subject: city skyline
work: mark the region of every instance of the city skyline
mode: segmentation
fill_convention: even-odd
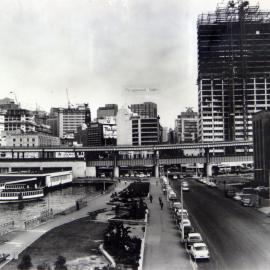
[[[198,92],[196,83],[197,77],[197,25],[196,21],[199,14],[210,11],[214,11],[219,1],[214,0],[202,1],[155,1],[126,1],[122,0],[102,1],[93,0],[80,2],[70,1],[45,1],[41,2],[29,1],[1,1],[2,10],[5,10],[0,19],[1,38],[1,46],[0,55],[2,60],[0,66],[2,75],[0,79],[1,96],[14,98],[13,91],[23,108],[35,109],[37,103],[41,109],[49,111],[50,107],[67,106],[66,88],[68,89],[71,103],[77,103],[88,102],[95,118],[97,108],[107,103],[115,103],[121,105],[151,101],[157,103],[162,126],[174,127],[174,121],[179,113],[189,106],[193,107],[196,112]],[[158,89],[153,94],[134,94],[125,90],[132,88],[151,88]],[[270,3],[265,0],[259,2],[261,9],[270,9]],[[250,1],[251,6],[258,1]]]

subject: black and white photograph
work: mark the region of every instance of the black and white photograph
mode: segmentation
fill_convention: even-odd
[[[0,0],[0,270],[266,270],[270,269],[270,0]]]

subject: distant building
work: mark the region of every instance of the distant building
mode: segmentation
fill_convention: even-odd
[[[105,104],[105,107],[99,107],[97,110],[97,119],[103,119],[107,117],[116,117],[118,110],[118,105],[116,104]]]
[[[3,110],[13,109],[14,110],[19,109],[19,105],[15,103],[13,99],[7,98],[2,98],[4,99],[0,99],[0,109]]]
[[[163,127],[162,130],[162,143],[167,143],[168,141],[168,130],[169,132],[168,127]]]
[[[76,137],[74,139],[75,143],[74,144],[85,146],[88,146],[88,128],[85,124],[83,125],[78,127],[76,132],[74,136]]]
[[[132,113],[129,109],[125,108],[120,108],[122,109],[119,109],[116,117],[117,133],[117,145],[132,145],[132,122],[131,118],[133,114]]]
[[[170,128],[168,134],[168,140],[169,144],[176,144],[177,143],[177,139],[176,134],[174,130]]]
[[[47,122],[52,125],[53,134],[57,133],[57,137],[58,136],[62,139],[73,140],[78,127],[84,124],[89,125],[91,121],[91,115],[90,110],[87,103],[82,105],[77,105],[76,107],[64,108],[51,108],[50,117]],[[57,127],[57,131],[56,133],[56,129]]]
[[[177,118],[175,121],[175,131],[178,143],[187,142],[195,142],[197,141],[198,133],[198,113],[189,108],[186,112],[181,112],[181,114],[177,116]]]
[[[87,130],[87,134],[88,138],[87,143],[88,146],[100,146],[104,145],[103,130],[103,125],[97,122],[93,122],[89,124]]]
[[[270,147],[270,111],[262,111],[257,113],[253,117],[253,144],[254,162],[255,180],[258,185],[265,186],[269,187],[270,185]]]
[[[56,146],[60,145],[60,139],[57,137],[52,136],[44,134],[36,133],[19,133],[15,134],[8,132],[6,134],[6,146],[15,147],[30,147],[51,146]]]
[[[161,141],[161,133],[160,129],[159,118],[158,117],[154,118],[142,118],[138,116],[139,117],[132,117],[132,144],[135,145],[150,145],[159,144]]]
[[[145,102],[141,104],[132,104],[130,107],[131,111],[134,113],[135,113],[144,118],[156,118],[157,116],[157,104],[152,102]]]

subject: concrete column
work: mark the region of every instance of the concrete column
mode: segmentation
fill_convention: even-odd
[[[159,176],[159,165],[155,165],[155,177],[158,178]]]
[[[8,167],[8,173],[11,173],[12,171],[12,167]]]
[[[95,166],[93,167],[86,167],[85,172],[87,177],[96,177],[97,176],[96,167]]]
[[[207,166],[206,170],[207,176],[212,176],[212,164],[208,163],[207,162]]]
[[[113,173],[114,178],[118,178],[119,176],[119,168],[120,167],[116,166],[114,168],[114,175]]]

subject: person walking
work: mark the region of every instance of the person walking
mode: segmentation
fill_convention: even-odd
[[[160,198],[159,196],[159,202],[161,205],[162,200],[161,196]]]
[[[150,193],[149,200],[150,198],[150,203],[152,203],[153,197]]]
[[[163,202],[161,200],[160,205],[162,211],[163,209]]]

